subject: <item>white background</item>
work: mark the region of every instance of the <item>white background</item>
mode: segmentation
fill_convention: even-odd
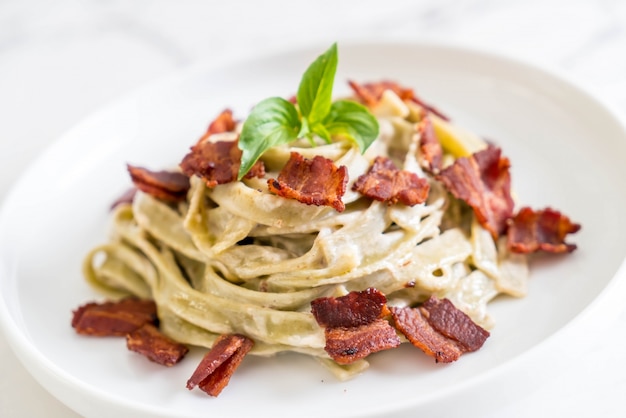
[[[0,0],[0,203],[31,160],[51,142],[90,113],[134,89],[177,70],[200,62],[219,62],[233,56],[242,56],[312,44],[327,45],[335,41],[366,39],[428,40],[469,46],[516,57],[565,73],[626,117],[626,0],[467,0],[366,0],[356,1],[326,0],[236,0],[218,1],[115,0],[55,1],[33,0]],[[605,338],[556,377],[541,380],[515,403],[493,412],[492,417],[557,416],[626,416],[626,313],[622,313]],[[0,336],[0,417],[74,417],[78,416],[51,396],[20,365],[4,337]],[[624,193],[623,186],[616,181],[616,192]]]

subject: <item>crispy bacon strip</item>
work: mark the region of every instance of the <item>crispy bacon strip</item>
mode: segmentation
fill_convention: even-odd
[[[190,186],[188,177],[181,173],[168,171],[152,171],[141,167],[133,166],[127,163],[127,168],[132,181],[136,188],[153,196],[158,199],[170,202],[176,202],[185,200],[188,191]]]
[[[233,117],[233,112],[229,109],[225,109],[211,122],[207,130],[207,134],[209,135],[226,132],[230,132],[234,131],[236,127],[236,123]]]
[[[435,133],[430,117],[426,114],[417,125],[417,131],[420,136],[419,143],[419,155],[420,165],[427,171],[431,173],[438,174],[442,167],[443,149]]]
[[[512,252],[521,253],[530,253],[540,251],[555,253],[572,252],[578,247],[574,244],[565,243],[566,234],[574,233],[580,230],[581,225],[573,222],[566,216],[557,211],[550,208],[536,211],[528,207],[523,207],[515,216],[509,226],[507,233],[507,243],[508,247]]]
[[[239,170],[242,152],[237,145],[237,141],[223,141],[211,142],[207,140],[202,140],[192,147],[190,152],[185,156],[180,164],[182,171],[188,176],[196,175],[204,180],[208,187],[214,187],[220,184],[228,183],[236,180]],[[262,162],[258,161],[246,175],[246,178],[261,177],[265,176],[265,169]]]
[[[197,145],[207,140],[211,135],[216,134],[228,132],[234,132],[236,128],[236,121],[234,120],[232,110],[228,109],[224,109],[209,125],[206,132],[204,134],[197,142]]]
[[[147,323],[155,324],[157,320],[156,306],[154,302],[150,300],[143,300],[132,298],[127,298],[117,302],[111,302],[97,303],[93,302],[80,306],[77,310],[73,311],[73,315],[71,324],[78,334],[96,336],[123,336],[133,331]]]
[[[341,199],[345,191],[348,178],[348,172],[345,166],[337,167],[332,160],[317,155],[312,159],[306,159],[300,154],[296,152],[291,152],[290,158],[279,174],[278,179],[268,179],[268,187],[270,191],[280,196],[297,200],[308,205],[324,206],[330,206],[341,212],[345,210],[345,206]]]
[[[229,109],[225,109],[212,120],[207,129],[205,133],[200,138],[195,144],[199,144],[209,139],[210,136],[214,134],[220,134],[226,132],[234,132],[237,126],[237,122],[233,118],[233,111]]]
[[[450,119],[436,108],[426,103],[417,96],[412,89],[403,87],[396,82],[385,80],[378,82],[360,84],[349,79],[348,83],[353,90],[360,101],[367,106],[372,107],[376,105],[380,100],[384,91],[387,90],[391,90],[398,95],[398,97],[404,101],[409,100],[414,102],[419,105],[427,111],[435,114],[446,121]]]
[[[413,90],[409,88],[404,88],[395,82],[386,80],[375,82],[361,84],[349,79],[348,83],[360,100],[367,106],[371,107],[376,105],[380,100],[385,90],[390,90],[397,94],[400,99],[405,100],[412,100],[414,96]]]
[[[418,308],[404,307],[392,307],[391,312],[397,329],[401,331],[413,345],[421,349],[424,353],[435,358],[436,362],[449,363],[457,360],[463,353],[475,351],[480,349],[490,334],[471,320],[467,315],[458,309],[448,299],[440,299],[432,296]]]
[[[131,204],[133,201],[138,189],[136,187],[132,187],[127,190],[121,195],[111,204],[110,209],[111,210],[115,209],[116,207],[121,205],[124,204]]]
[[[464,352],[472,352],[481,348],[486,340],[490,335],[490,333],[472,321],[470,317],[462,311],[458,309],[447,299],[440,299],[432,295],[428,300],[421,305],[419,309],[422,314],[433,328],[442,335],[455,341],[460,345]]]
[[[453,164],[443,170],[437,177],[453,195],[469,204],[473,209],[478,221],[490,232],[495,239],[506,230],[508,220],[512,217],[514,204],[510,190],[510,175],[509,171],[510,163],[507,157],[501,157],[501,149],[490,144],[486,149],[473,154],[469,157],[458,158]]]
[[[368,324],[387,315],[389,311],[386,306],[387,299],[383,293],[372,287],[360,292],[354,291],[340,297],[323,297],[316,299],[311,302],[312,312],[319,325],[323,327],[355,327]]]
[[[325,351],[339,364],[346,365],[365,357],[372,353],[397,347],[401,342],[394,328],[385,319],[377,319],[370,323],[356,327],[334,327],[325,329],[325,336],[326,340]]]
[[[430,186],[427,179],[418,177],[416,173],[411,172],[404,170],[398,170],[393,161],[386,157],[378,156],[367,173],[360,176],[351,188],[372,199],[383,201],[393,204],[400,202],[406,205],[411,206],[424,202],[427,198]]]
[[[136,352],[159,364],[170,367],[182,360],[189,350],[186,346],[171,339],[163,334],[153,324],[147,323],[142,326],[127,334],[126,336],[127,346],[129,350]]]
[[[404,334],[411,343],[428,355],[435,358],[435,362],[449,363],[455,361],[461,356],[462,352],[458,345],[453,341],[436,332],[417,308],[403,307],[404,308],[392,307],[390,309],[397,329]]]
[[[187,388],[190,390],[197,386],[202,390],[211,396],[216,397],[229,382],[232,375],[238,367],[247,353],[250,351],[254,344],[252,340],[240,334],[223,334],[215,342],[211,350],[207,352],[190,378],[187,383]]]
[[[325,350],[338,364],[349,364],[372,353],[396,347],[401,343],[394,329],[383,317],[388,315],[389,311],[386,304],[387,300],[384,294],[374,288],[369,288],[363,291],[353,291],[344,296],[338,297],[324,297],[316,299],[311,302],[312,312],[318,324],[325,328],[325,335],[326,341]]]

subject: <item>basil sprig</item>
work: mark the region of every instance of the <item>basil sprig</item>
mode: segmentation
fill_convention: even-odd
[[[238,145],[242,152],[241,164],[237,178],[242,179],[264,152],[274,146],[289,143],[299,138],[308,138],[312,145],[315,146],[314,136],[318,136],[329,143],[335,138],[344,138],[355,142],[363,153],[378,136],[378,122],[365,106],[353,101],[345,100],[332,101],[332,92],[338,61],[337,45],[335,43],[323,54],[318,57],[308,68],[303,75],[297,93],[297,106],[280,97],[270,97],[258,103],[253,109],[243,125]]]

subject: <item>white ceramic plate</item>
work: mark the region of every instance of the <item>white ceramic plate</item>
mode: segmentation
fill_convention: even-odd
[[[626,178],[626,134],[617,119],[592,97],[551,73],[501,57],[449,47],[415,44],[341,44],[336,93],[348,92],[343,82],[349,77],[360,81],[393,79],[415,88],[419,95],[446,112],[455,121],[499,144],[512,162],[513,185],[521,202],[537,207],[554,206],[584,226],[572,239],[580,246],[573,255],[544,258],[533,263],[529,297],[520,300],[501,298],[490,308],[498,324],[484,348],[450,365],[439,365],[409,346],[372,356],[371,369],[350,382],[338,382],[313,360],[297,354],[267,359],[248,357],[219,398],[210,398],[198,390],[188,392],[184,386],[204,351],[197,349],[177,367],[163,369],[126,350],[124,340],[77,337],[70,326],[71,310],[97,296],[81,279],[81,258],[90,247],[106,239],[109,203],[130,184],[125,171],[126,161],[156,169],[176,165],[211,120],[224,107],[232,107],[241,118],[256,101],[271,95],[289,95],[295,92],[302,71],[325,47],[289,52],[216,67],[196,68],[147,88],[88,119],[54,144],[34,163],[8,197],[0,215],[0,318],[11,344],[30,372],[54,395],[81,414],[89,417],[120,416],[317,416],[336,417],[443,415],[461,411],[470,413],[517,396],[526,385],[567,365],[568,354],[583,348],[586,338],[576,338],[579,332],[592,332],[616,304],[609,289],[621,285],[619,267],[626,252],[626,194],[618,190],[616,180]]]

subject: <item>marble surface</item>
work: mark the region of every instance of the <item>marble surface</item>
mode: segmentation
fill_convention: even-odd
[[[48,144],[87,115],[132,90],[189,65],[305,45],[362,39],[425,40],[465,45],[516,57],[562,72],[612,106],[626,119],[626,2],[619,0],[497,0],[365,0],[357,1],[323,0],[290,1],[284,0],[245,1],[81,0],[2,0],[0,10],[0,202],[27,166]],[[513,404],[493,410],[491,416],[523,417],[528,416],[625,416],[626,366],[626,311],[610,329],[615,330],[555,378],[538,380],[535,387]],[[18,361],[4,337],[0,335],[0,417],[73,417],[78,416],[39,386]]]

